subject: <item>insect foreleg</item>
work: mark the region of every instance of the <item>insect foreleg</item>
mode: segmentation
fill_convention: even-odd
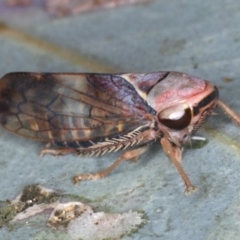
[[[186,186],[185,193],[187,195],[193,192],[197,191],[197,189],[191,182],[189,178],[185,172],[181,165],[182,157],[182,148],[179,147],[170,142],[168,139],[164,138],[162,138],[161,141],[162,146],[164,151],[169,157],[177,169],[183,180]]]
[[[80,181],[85,180],[95,180],[106,177],[109,174],[120,164],[124,161],[129,160],[131,160],[136,161],[138,157],[146,151],[147,151],[148,147],[148,145],[144,145],[134,150],[130,150],[124,153],[112,164],[107,168],[105,170],[92,174],[80,174],[76,176],[73,177],[73,181],[75,185],[76,184]]]

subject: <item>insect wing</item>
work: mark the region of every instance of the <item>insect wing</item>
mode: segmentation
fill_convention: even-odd
[[[74,141],[85,141],[122,135],[150,122],[147,116],[149,112],[153,111],[139,95],[132,84],[127,81],[121,75],[99,74],[37,73],[11,73],[4,76],[0,81],[0,120],[5,128],[17,134],[27,137],[43,141],[58,142],[65,141],[69,142]]]

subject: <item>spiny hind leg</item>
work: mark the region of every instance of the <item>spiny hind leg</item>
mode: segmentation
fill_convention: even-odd
[[[90,174],[80,174],[76,176],[73,177],[73,181],[75,185],[76,184],[80,181],[85,180],[95,180],[106,177],[108,175],[120,164],[124,161],[129,160],[136,161],[138,157],[148,150],[148,146],[146,145],[144,145],[134,150],[130,150],[124,153],[112,164],[107,168],[102,171],[96,173]]]

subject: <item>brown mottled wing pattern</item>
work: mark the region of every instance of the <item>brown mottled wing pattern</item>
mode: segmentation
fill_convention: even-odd
[[[132,84],[120,75],[100,74],[36,73],[11,73],[4,76],[0,81],[0,121],[5,128],[17,134],[38,140],[50,142],[73,141],[86,141],[117,136],[127,133],[139,127],[150,123],[148,116],[149,114],[155,114],[153,109],[149,107],[136,91]]]

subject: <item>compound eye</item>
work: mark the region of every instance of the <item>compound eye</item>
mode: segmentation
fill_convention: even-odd
[[[158,119],[161,124],[171,129],[177,130],[181,130],[186,128],[187,127],[188,127],[191,122],[192,118],[192,113],[191,109],[188,105],[184,104],[178,104],[180,105],[175,105],[165,109],[158,113]]]

